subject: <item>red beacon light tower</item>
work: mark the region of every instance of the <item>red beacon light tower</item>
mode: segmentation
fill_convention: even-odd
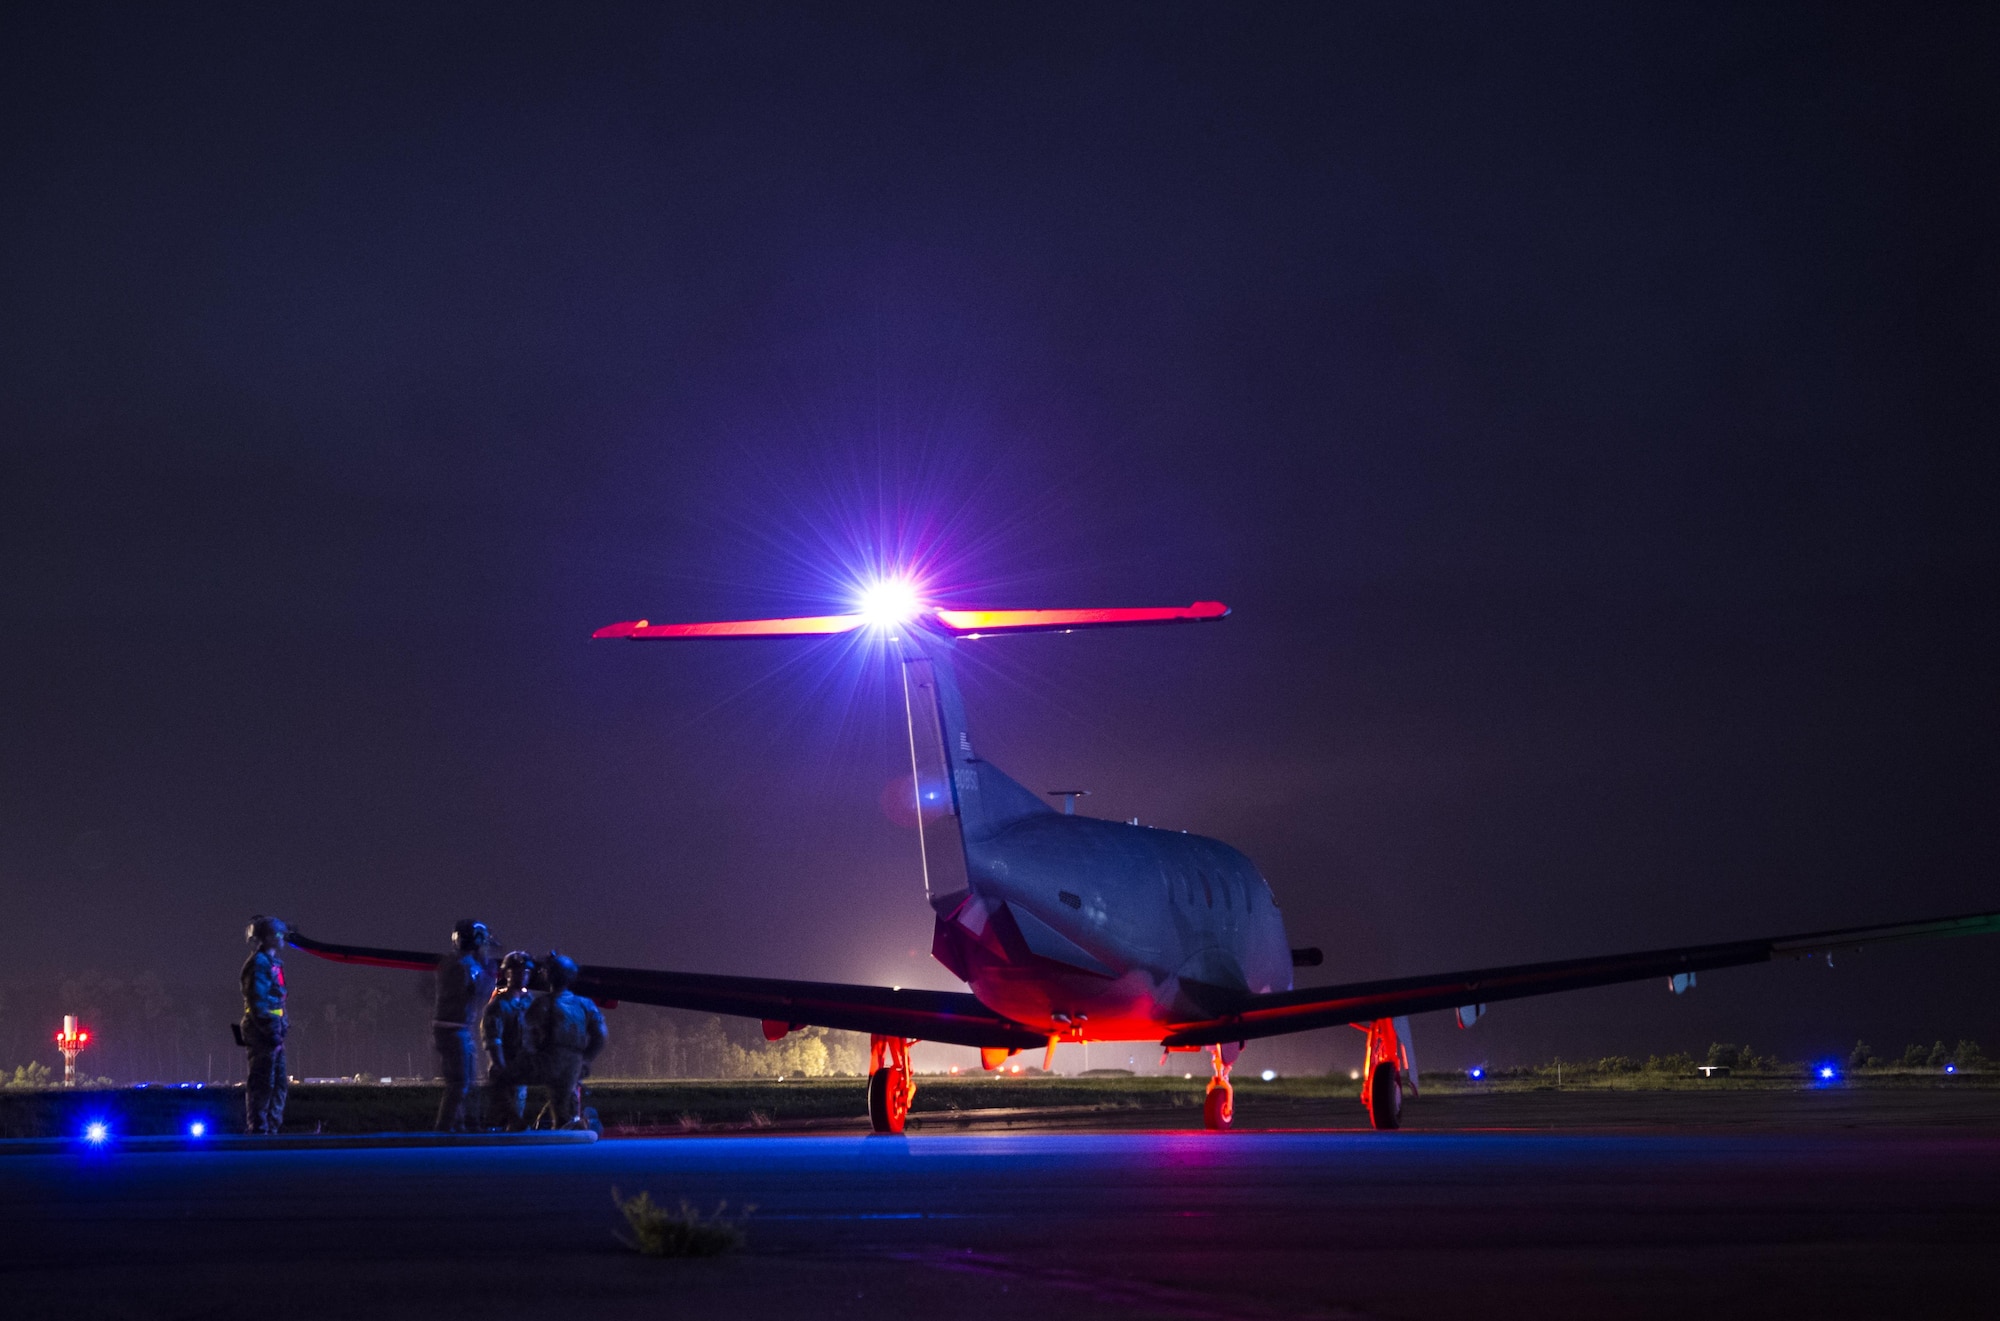
[[[90,1039],[90,1032],[80,1027],[76,1015],[65,1015],[62,1030],[56,1035],[55,1040],[64,1057],[65,1064],[64,1087],[75,1086],[75,1069],[77,1056]]]

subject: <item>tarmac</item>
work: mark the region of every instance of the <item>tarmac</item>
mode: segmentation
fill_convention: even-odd
[[[549,1145],[287,1146],[158,1151],[116,1143],[0,1158],[0,1295],[9,1318],[491,1317],[512,1315],[797,1317],[1386,1318],[1994,1315],[1991,1263],[2000,1238],[2000,1137],[1991,1096],[1875,1123],[1851,1097],[1822,1121],[1722,1127],[1536,1127],[1205,1133],[1191,1129],[930,1132],[905,1139],[836,1135],[693,1136]],[[641,1258],[619,1242],[612,1189],[749,1213],[746,1251],[715,1262]]]

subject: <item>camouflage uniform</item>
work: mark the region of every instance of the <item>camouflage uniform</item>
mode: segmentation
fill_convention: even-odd
[[[465,1131],[467,1102],[476,1073],[475,1029],[494,980],[476,947],[471,950],[455,950],[440,964],[433,1025],[434,1042],[439,1055],[444,1092],[435,1126],[438,1131]]]
[[[289,1084],[284,1047],[286,990],[282,963],[276,955],[259,947],[244,964],[240,977],[245,1008],[241,1024],[242,1039],[248,1055],[245,1101],[246,1132],[257,1134],[278,1132],[282,1125]]]
[[[519,1131],[527,1126],[525,1109],[528,1086],[534,1079],[535,1056],[528,1035],[527,1016],[539,997],[524,985],[497,987],[483,1012],[481,1036],[489,1060],[488,1089],[492,1099],[491,1117],[510,1130]]]
[[[527,1020],[529,1035],[535,1046],[537,1080],[547,1088],[557,1127],[572,1127],[580,1122],[580,1083],[589,1063],[602,1051],[608,1038],[604,1017],[595,1002],[568,990],[576,975],[576,965],[559,955],[550,954],[548,966],[551,990],[528,1009]]]

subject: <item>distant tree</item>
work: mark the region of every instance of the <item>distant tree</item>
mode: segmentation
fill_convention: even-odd
[[[1847,1063],[1850,1070],[1857,1070],[1870,1067],[1879,1062],[1873,1057],[1871,1047],[1863,1040],[1858,1039],[1848,1057]]]
[[[1929,1048],[1919,1043],[1912,1043],[1906,1048],[1901,1061],[1902,1066],[1910,1068],[1922,1067],[1927,1063]]]
[[[1939,1040],[1932,1047],[1925,1061],[1926,1066],[1933,1068],[1941,1068],[1950,1061],[1950,1053],[1943,1042]]]
[[[16,1067],[10,1075],[0,1071],[0,1087],[13,1088],[40,1088],[49,1086],[53,1071],[47,1066],[38,1062],[32,1062],[26,1065]]]
[[[1961,1039],[1953,1050],[1951,1062],[1957,1065],[1959,1071],[1979,1071],[1986,1067],[1987,1062],[1978,1043],[1974,1041]]]
[[[1735,1069],[1741,1064],[1745,1052],[1744,1048],[1729,1043],[1712,1043],[1707,1054],[1706,1063],[1711,1066]]]

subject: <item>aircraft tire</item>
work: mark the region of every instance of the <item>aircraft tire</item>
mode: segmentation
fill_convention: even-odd
[[[872,1132],[879,1134],[899,1135],[905,1131],[907,1112],[907,1086],[900,1070],[893,1067],[885,1067],[872,1071],[868,1084],[868,1110]]]
[[[1204,1099],[1204,1127],[1211,1131],[1227,1131],[1233,1124],[1233,1091],[1226,1082],[1218,1086],[1211,1086]]]
[[[1402,1091],[1395,1063],[1385,1060],[1376,1064],[1369,1081],[1368,1107],[1372,1128],[1384,1131],[1400,1128]]]

